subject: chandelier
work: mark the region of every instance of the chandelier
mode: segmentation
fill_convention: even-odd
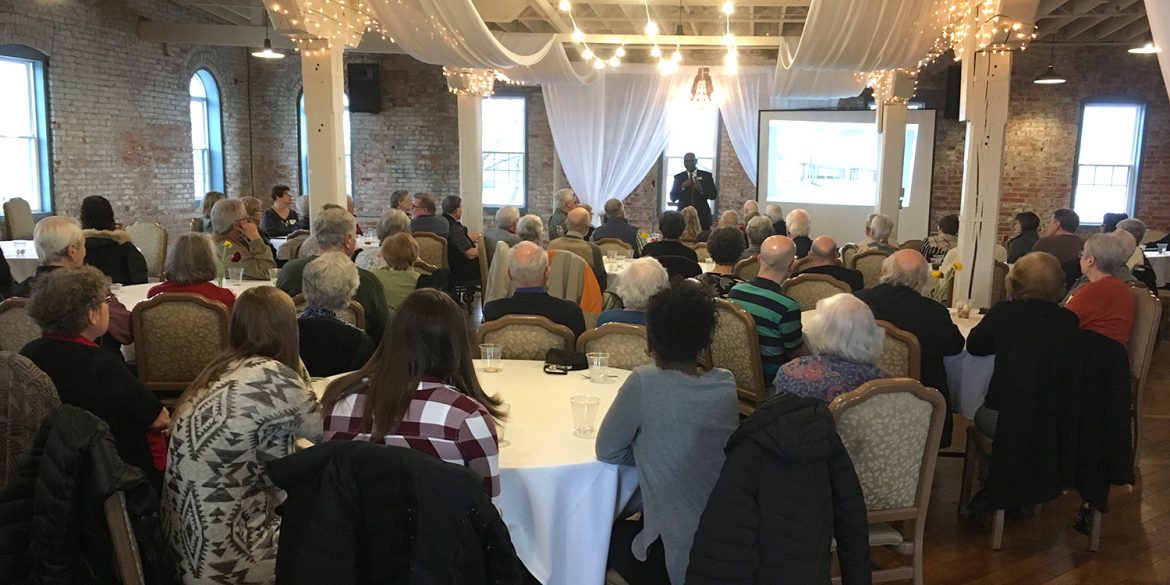
[[[443,73],[446,78],[449,92],[456,95],[474,95],[486,97],[493,95],[496,76],[495,71],[490,69],[481,69],[454,67],[443,67]]]
[[[709,102],[712,100],[713,84],[710,74],[709,67],[699,67],[691,88],[691,101],[698,102]]]

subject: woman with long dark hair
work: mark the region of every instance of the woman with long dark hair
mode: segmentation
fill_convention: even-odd
[[[321,403],[325,412],[324,435],[326,440],[359,440],[411,448],[422,451],[445,461],[465,466],[483,477],[485,490],[494,497],[499,494],[498,444],[493,419],[501,419],[500,400],[487,395],[480,386],[474,368],[464,312],[447,295],[432,289],[420,289],[408,296],[389,325],[377,350],[363,368],[330,382]]]
[[[86,240],[86,252],[85,263],[97,267],[115,283],[126,285],[147,283],[147,265],[144,256],[133,243],[128,233],[117,225],[111,203],[104,197],[95,195],[84,198],[80,210],[80,221]]]

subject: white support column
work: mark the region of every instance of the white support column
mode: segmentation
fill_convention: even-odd
[[[459,142],[460,192],[462,199],[462,223],[474,232],[482,232],[483,220],[483,171],[481,127],[482,119],[482,97],[477,95],[458,95],[457,100],[458,130]]]
[[[306,48],[301,57],[308,145],[308,181],[311,215],[328,202],[346,206],[346,180],[343,127],[344,118],[344,71],[343,58],[344,46],[336,44],[329,48],[323,45]]]
[[[908,107],[905,101],[898,100],[885,102],[878,110],[879,138],[878,182],[879,190],[875,211],[895,221],[895,228],[892,237],[897,240],[897,223],[900,215],[908,112]]]
[[[1007,120],[1012,59],[1011,53],[973,53],[963,61],[963,119],[967,121],[964,173],[959,238],[960,258],[964,268],[956,274],[953,299],[956,304],[965,302],[974,307],[989,307],[1000,201],[1006,124]]]

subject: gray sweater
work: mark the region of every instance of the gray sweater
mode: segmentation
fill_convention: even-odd
[[[671,582],[680,585],[684,582],[692,539],[711,490],[716,482],[724,460],[723,447],[738,424],[738,400],[734,378],[728,370],[715,369],[699,377],[643,365],[634,370],[622,387],[600,427],[595,447],[598,459],[606,462],[637,466],[643,503],[644,529],[634,540],[633,551],[636,558],[645,561],[647,548],[661,536]]]

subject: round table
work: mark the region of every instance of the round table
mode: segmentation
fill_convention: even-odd
[[[621,260],[611,259],[607,256],[604,260],[605,267],[607,274],[607,289],[611,289],[618,280],[621,270],[628,266],[632,259]],[[699,265],[704,273],[712,271],[715,267],[715,263],[711,260],[706,262],[700,262]]]
[[[1165,286],[1170,280],[1170,252],[1160,253],[1147,251],[1145,255],[1156,273],[1156,283],[1158,287]]]
[[[146,300],[149,289],[159,284],[155,282],[135,285],[115,286],[111,291],[127,309],[132,311],[137,304]],[[224,287],[231,291],[237,296],[246,289],[274,284],[270,281],[244,280],[240,285],[232,285],[231,280],[224,278]]]
[[[14,281],[18,283],[32,277],[40,263],[32,240],[9,240],[0,242],[0,248],[10,269]]]
[[[541,361],[505,360],[501,373],[484,373],[476,362],[481,386],[490,395],[500,396],[511,408],[504,435],[509,444],[500,448],[501,494],[494,500],[506,523],[518,554],[532,574],[544,585],[604,583],[611,525],[635,493],[638,483],[636,468],[599,462],[595,457],[594,440],[574,437],[569,398],[583,393],[599,397],[600,403],[595,426],[599,426],[629,372],[612,368],[614,375],[607,384],[594,383],[578,370],[564,376],[544,374]],[[313,380],[313,390],[320,398],[330,379]]]

